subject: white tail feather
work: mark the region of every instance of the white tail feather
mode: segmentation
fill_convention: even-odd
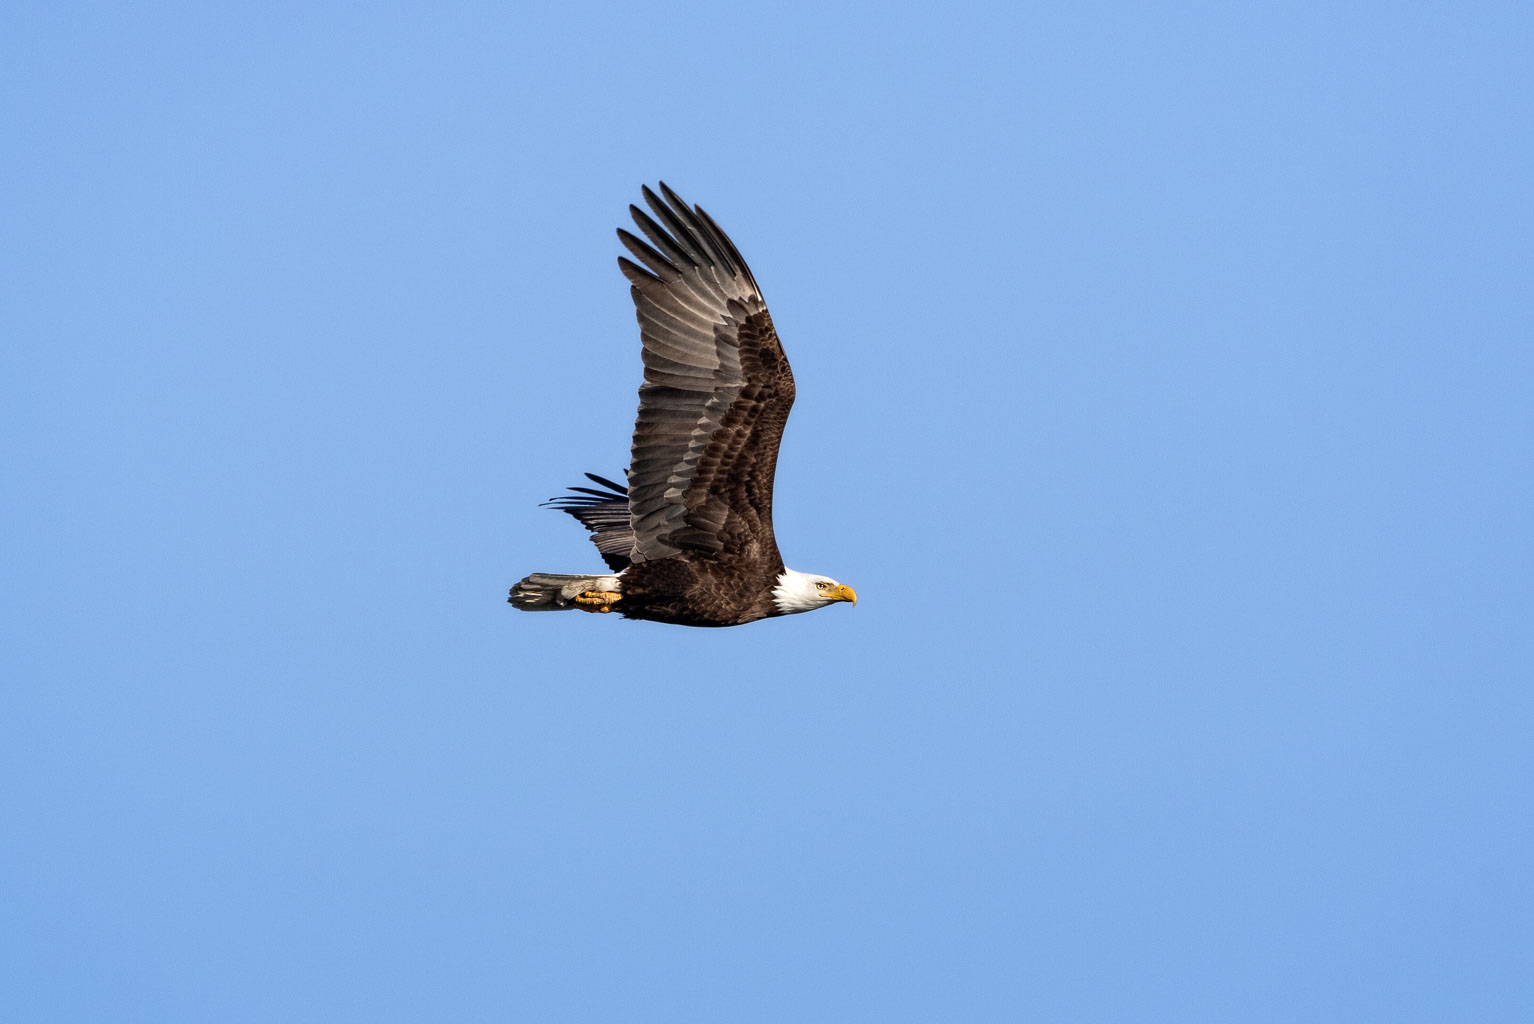
[[[533,573],[511,588],[509,602],[522,611],[551,611],[571,609],[577,607],[573,602],[574,597],[586,591],[621,592],[621,586],[617,575],[570,575]]]

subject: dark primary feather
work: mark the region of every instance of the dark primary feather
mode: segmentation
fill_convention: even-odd
[[[591,473],[585,473],[588,479],[600,485],[604,490],[580,486],[568,488],[574,493],[553,497],[543,504],[570,514],[591,532],[591,537],[609,568],[616,573],[630,565],[634,539],[630,517],[627,487]]]
[[[642,339],[644,371],[628,481],[634,563],[685,553],[740,555],[782,571],[771,523],[773,478],[781,436],[795,393],[791,371],[754,278],[733,243],[702,209],[691,208],[662,182],[660,197],[646,187],[643,194],[653,216],[631,206],[634,222],[649,243],[624,230],[618,235],[635,260],[620,256],[619,266],[630,282]]]

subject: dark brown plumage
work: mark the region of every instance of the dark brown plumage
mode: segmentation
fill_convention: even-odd
[[[628,617],[694,625],[733,625],[818,605],[797,606],[774,591],[802,576],[831,601],[852,599],[850,587],[785,570],[771,525],[773,484],[780,441],[796,391],[793,376],[755,279],[733,243],[701,208],[690,208],[662,182],[659,196],[646,187],[642,193],[654,217],[633,205],[629,210],[644,239],[622,229],[617,234],[633,258],[619,257],[620,268],[629,281],[640,327],[644,371],[626,486],[588,474],[603,489],[573,488],[574,494],[549,502],[586,524],[608,567],[622,576],[604,591],[612,577],[531,576],[512,590],[511,603],[528,611],[568,607],[619,611]]]

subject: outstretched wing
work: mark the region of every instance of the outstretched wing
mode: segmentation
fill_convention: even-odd
[[[591,532],[591,537],[608,567],[616,573],[631,564],[634,539],[631,523],[627,490],[625,486],[591,473],[585,473],[586,477],[603,489],[578,486],[568,488],[572,493],[550,499],[545,505],[570,514]]]
[[[642,191],[655,219],[631,205],[633,219],[650,244],[621,229],[618,236],[639,263],[620,257],[620,268],[631,283],[643,348],[644,375],[633,442],[628,488],[636,561],[663,558],[685,551],[737,554],[770,561],[779,560],[771,522],[773,481],[781,436],[795,395],[794,380],[757,284],[733,243],[701,208],[690,207],[662,182],[659,197],[647,187]]]

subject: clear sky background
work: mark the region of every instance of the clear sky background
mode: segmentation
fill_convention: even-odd
[[[0,723],[0,1016],[12,1022],[525,1021],[1530,1021],[1534,1005],[1534,7],[1456,3],[1154,4],[10,4],[1,18],[0,443],[4,447]],[[722,632],[510,609],[504,593],[524,573],[600,567],[580,528],[538,504],[590,470],[616,476],[625,467],[639,372],[637,332],[613,234],[641,185],[661,178],[710,211],[740,244],[765,291],[800,382],[778,477],[778,533],[788,564],[851,582],[861,603]]]

